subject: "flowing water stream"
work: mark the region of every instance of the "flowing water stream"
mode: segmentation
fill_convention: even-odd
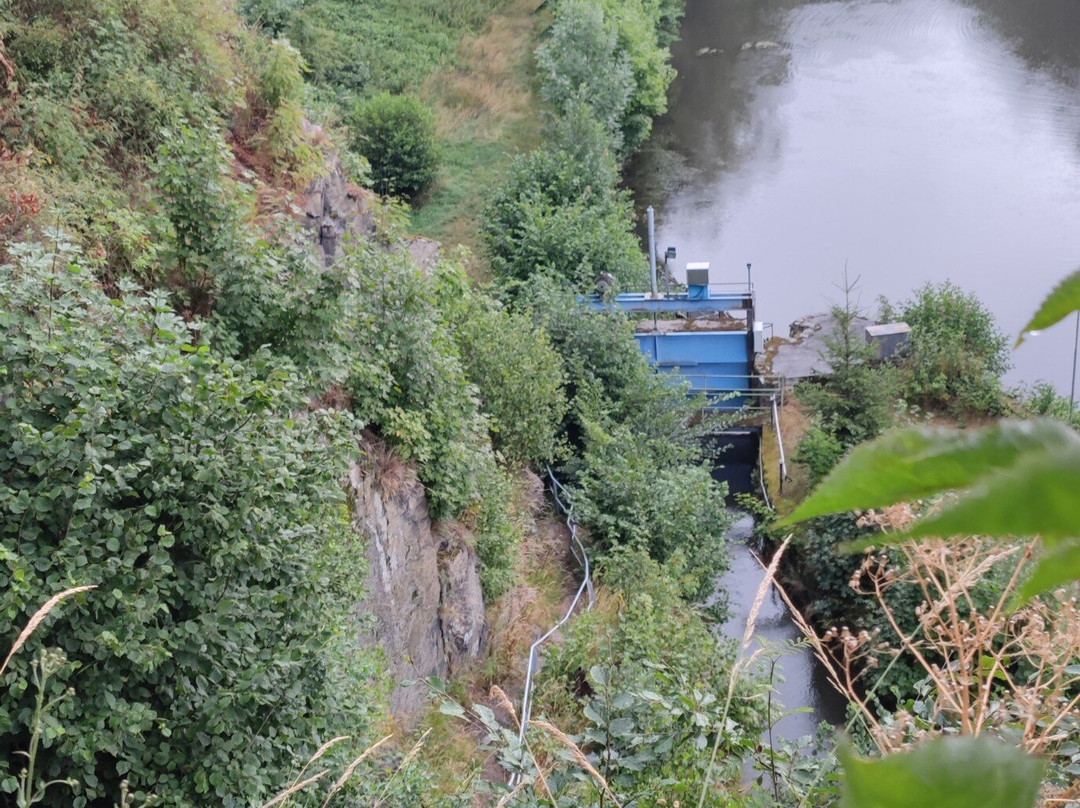
[[[779,720],[774,727],[774,738],[793,740],[813,734],[821,721],[838,724],[844,721],[846,702],[827,681],[825,671],[808,648],[778,655],[776,669],[777,677],[774,696],[785,712],[798,708],[811,708],[807,711],[787,715]],[[735,511],[735,521],[726,536],[731,555],[731,567],[718,582],[718,587],[726,592],[729,601],[730,617],[721,629],[724,635],[738,641],[742,640],[754,600],[765,573],[752,551],[754,523],[751,516]],[[755,622],[754,640],[746,653],[753,653],[764,640],[767,656],[777,655],[781,644],[801,639],[802,635],[778,593],[772,588],[764,601]],[[776,707],[777,716],[782,708]]]
[[[681,40],[672,48],[679,75],[673,87],[670,113],[658,122],[653,140],[631,167],[629,182],[640,205],[654,204],[658,213],[658,247],[676,246],[680,261],[711,261],[716,281],[741,281],[751,261],[760,317],[784,334],[790,321],[836,302],[843,269],[861,278],[862,305],[874,310],[878,294],[899,301],[924,282],[949,279],[978,294],[1013,338],[1047,291],[1080,262],[1080,7],[1076,0],[689,0]],[[1028,341],[1015,355],[1008,383],[1049,379],[1067,396],[1073,348],[1071,321]]]

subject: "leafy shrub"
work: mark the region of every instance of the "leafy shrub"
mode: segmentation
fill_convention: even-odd
[[[626,287],[645,282],[646,262],[631,228],[632,210],[627,193],[614,190],[615,166],[608,162],[596,165],[593,174],[567,154],[543,149],[519,160],[484,212],[480,231],[494,271],[505,279],[526,282],[543,273],[569,283],[582,292],[593,292],[598,274],[607,271]]]
[[[974,294],[966,293],[949,281],[939,285],[927,284],[900,306],[901,317],[911,326],[910,353],[903,363],[906,399],[927,408],[939,408],[954,414],[977,413],[998,414],[1003,411],[1001,378],[1009,366],[1007,340],[997,328],[993,316]]]
[[[1080,430],[1080,406],[1070,402],[1070,398],[1059,394],[1051,383],[1043,382],[1037,382],[1029,389],[1019,389],[1011,393],[1025,412],[1031,415],[1048,417],[1063,421]]]
[[[464,314],[456,333],[466,374],[479,391],[481,407],[490,418],[492,441],[505,458],[516,463],[540,462],[554,459],[557,451],[557,435],[567,410],[562,362],[544,331],[537,326],[530,317],[499,308],[489,300],[479,298]]]
[[[341,342],[347,374],[345,382],[356,414],[391,443],[406,458],[417,462],[434,518],[461,519],[476,531],[476,547],[483,563],[482,580],[487,598],[499,595],[509,582],[522,532],[507,516],[511,490],[490,441],[491,421],[481,412],[479,391],[468,379],[455,332],[459,311],[443,309],[459,305],[454,295],[441,293],[447,288],[465,289],[463,270],[449,263],[437,267],[429,277],[413,263],[404,249],[390,254],[370,246],[347,253],[340,264],[348,279],[342,305]]]
[[[556,8],[556,21],[546,42],[537,49],[536,56],[543,78],[543,96],[561,116],[574,105],[585,104],[615,142],[616,148],[621,144],[621,127],[624,115],[634,89],[633,72],[629,57],[619,46],[617,29],[605,17],[604,9],[594,0],[563,0]]]
[[[613,20],[618,30],[618,47],[629,59],[632,69],[634,89],[622,121],[623,140],[626,152],[632,152],[643,144],[651,132],[653,119],[667,110],[667,90],[676,73],[670,65],[667,44],[670,38],[671,13],[679,13],[671,2],[661,3],[654,0],[600,0],[609,18]]]
[[[216,358],[158,295],[142,295],[126,284],[117,299],[106,298],[61,243],[57,252],[16,247],[17,264],[0,268],[0,399],[0,445],[0,612],[5,616],[5,645],[47,594],[73,584],[96,583],[97,592],[29,644],[4,676],[5,699],[0,706],[0,780],[7,784],[14,750],[25,748],[32,695],[25,690],[30,661],[46,641],[66,649],[79,696],[59,705],[57,718],[68,731],[55,733],[38,757],[45,779],[72,777],[82,783],[74,805],[115,800],[125,777],[138,795],[153,791],[175,805],[244,805],[283,786],[323,738],[364,729],[372,704],[361,682],[373,669],[353,648],[352,605],[365,570],[339,486],[348,444],[344,420],[321,412],[299,420],[292,414],[302,406],[288,364],[261,354],[247,364]]]
[[[699,793],[702,774],[709,761],[713,731],[726,716],[723,751],[730,754],[738,740],[756,742],[759,717],[748,696],[753,688],[749,681],[739,680],[731,703],[727,698],[734,657],[730,646],[718,640],[698,611],[683,600],[681,588],[669,572],[671,566],[652,560],[643,549],[622,547],[599,559],[598,577],[602,594],[597,608],[576,618],[566,629],[565,643],[551,650],[542,671],[536,700],[541,711],[562,711],[567,693],[575,692],[583,710],[577,720],[582,728],[578,740],[594,765],[629,804],[634,793],[661,793],[688,801]],[[556,775],[551,777],[554,787],[573,788]]]
[[[438,159],[433,114],[418,97],[410,95],[393,95],[383,93],[358,107],[351,120],[354,148],[370,161],[374,189],[383,195],[398,195],[411,199],[436,179]]]
[[[706,466],[692,462],[664,463],[653,450],[653,444],[622,425],[611,425],[607,431],[591,424],[586,430],[584,454],[572,493],[577,516],[592,532],[595,543],[604,550],[623,545],[645,549],[652,558],[662,563],[682,561],[684,594],[693,598],[704,597],[714,578],[727,568],[728,558],[723,536],[731,520],[725,508],[726,487],[712,478]]]
[[[824,429],[818,425],[814,425],[803,437],[798,446],[795,460],[808,468],[810,485],[813,486],[822,480],[843,457],[846,451],[845,447],[833,433]]]
[[[652,119],[666,111],[668,87],[676,73],[668,63],[667,44],[674,38],[672,34],[682,10],[680,2],[655,3],[638,0],[562,0],[556,8],[556,19],[547,42],[537,49],[537,59],[543,79],[542,90],[545,98],[561,116],[577,104],[585,104],[607,131],[614,149],[623,154],[633,152],[647,139],[652,127]]]

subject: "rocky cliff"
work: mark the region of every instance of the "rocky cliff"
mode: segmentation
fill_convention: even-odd
[[[368,449],[364,463],[352,463],[349,480],[356,528],[366,540],[371,572],[361,608],[375,616],[373,626],[361,641],[378,644],[385,650],[388,667],[398,682],[391,697],[391,710],[398,719],[406,723],[424,707],[427,690],[422,680],[430,676],[444,677],[469,664],[482,651],[487,631],[479,577],[480,561],[468,543],[465,528],[453,523],[432,523],[423,487],[407,465],[375,444]]]

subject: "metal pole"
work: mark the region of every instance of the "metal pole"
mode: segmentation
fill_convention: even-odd
[[[751,263],[746,263],[747,273],[747,287],[748,291],[752,291],[753,288],[752,284],[751,273]]]
[[[1072,371],[1069,417],[1069,421],[1071,425],[1073,417],[1075,405],[1076,382],[1077,370],[1077,360],[1078,348],[1080,348],[1080,310],[1078,310],[1076,317],[1076,329],[1074,339],[1074,351]]]
[[[655,242],[655,225],[654,208],[650,205],[647,209],[648,245],[650,263],[651,283],[651,287],[653,298],[657,297],[658,290],[657,277],[657,264]]]

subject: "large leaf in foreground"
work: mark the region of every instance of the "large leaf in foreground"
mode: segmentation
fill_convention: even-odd
[[[1073,312],[1080,308],[1080,269],[1061,282],[1050,294],[1030,321],[1024,328],[1017,345],[1023,340],[1023,334],[1035,330],[1045,329],[1059,322]]]
[[[1003,421],[992,427],[976,430],[960,430],[941,428],[912,428],[893,431],[871,442],[858,446],[813,492],[792,514],[780,522],[781,527],[814,517],[853,509],[877,508],[898,502],[919,499],[943,492],[976,486],[996,472],[1014,468],[1022,458],[1028,459],[1047,453],[1057,453],[1070,446],[1080,452],[1080,436],[1059,422],[1048,420]]]
[[[895,543],[913,538],[956,535],[1041,536],[1045,551],[1019,593],[1025,599],[1080,577],[1080,435],[1060,423],[1048,420],[1008,421],[981,430],[909,429],[895,432],[855,449],[781,525],[829,513],[860,508],[874,508],[951,491],[961,493],[906,532],[879,535],[848,547],[854,551],[870,544]]]
[[[988,738],[949,737],[936,739],[910,752],[897,753],[873,760],[860,759],[844,748],[839,751],[844,769],[841,808],[1007,808],[1032,808],[1043,777],[1044,764],[1018,749]]]

